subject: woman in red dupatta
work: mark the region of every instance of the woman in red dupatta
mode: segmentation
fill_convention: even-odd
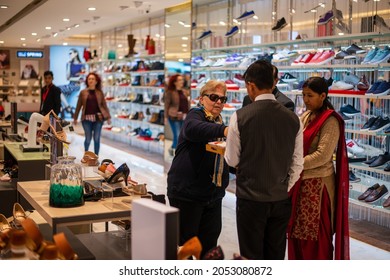
[[[304,168],[300,179],[290,191],[293,207],[288,229],[288,259],[299,260],[314,260],[349,259],[348,197],[349,189],[348,163],[344,131],[344,121],[335,111],[328,98],[328,86],[324,79],[319,77],[313,77],[304,82],[303,89],[303,99],[308,111],[301,117],[304,125]],[[336,171],[333,164],[333,154],[336,148]],[[335,243],[333,248],[333,234],[335,234]]]

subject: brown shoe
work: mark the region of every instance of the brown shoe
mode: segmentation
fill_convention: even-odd
[[[378,200],[386,194],[388,193],[388,189],[383,185],[380,186],[380,187],[372,191],[371,194],[363,201],[370,203],[374,202]]]
[[[358,200],[364,200],[376,189],[380,187],[380,186],[377,182],[376,184],[370,187],[363,193],[358,197]]]
[[[387,208],[385,207],[390,207],[390,196],[384,201],[383,206],[383,207]]]

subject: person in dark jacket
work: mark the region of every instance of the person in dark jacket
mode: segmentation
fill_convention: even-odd
[[[295,106],[294,102],[280,91],[276,86],[279,80],[278,73],[278,68],[272,64],[273,70],[274,84],[272,93],[273,93],[277,101],[287,108],[288,109],[294,112],[295,108]],[[250,99],[249,94],[244,97],[243,103],[243,107],[253,102]]]
[[[40,114],[45,115],[49,113],[52,109],[57,115],[60,113],[61,105],[61,92],[60,88],[59,88],[53,84],[53,72],[51,71],[45,71],[44,74],[44,78],[45,86],[42,88],[41,93],[41,101]]]
[[[227,136],[228,127],[224,125],[220,114],[227,100],[225,82],[210,80],[200,91],[199,107],[191,109],[188,113],[179,136],[177,149],[170,169],[168,173],[168,189],[167,193],[170,205],[180,210],[180,245],[196,235],[199,239],[203,248],[201,256],[217,245],[217,241],[221,231],[222,225],[221,215],[222,207],[222,199],[229,181],[228,168],[222,155],[206,151],[206,144],[211,141],[217,141]]]

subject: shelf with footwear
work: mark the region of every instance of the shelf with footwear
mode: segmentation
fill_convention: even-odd
[[[371,172],[380,174],[389,176],[390,174],[390,172],[388,171],[384,171],[385,164],[378,167],[370,167],[367,165],[363,163],[357,162],[354,163],[349,163],[349,167],[352,168],[363,170]]]

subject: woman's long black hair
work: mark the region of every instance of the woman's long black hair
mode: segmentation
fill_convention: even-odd
[[[323,91],[326,95],[326,99],[325,97],[322,107],[318,110],[321,112],[327,109],[331,109],[334,110],[334,108],[330,101],[328,97],[328,85],[324,78],[320,77],[309,77],[304,83],[302,88],[306,88],[306,87],[310,89],[314,92],[320,95]]]

